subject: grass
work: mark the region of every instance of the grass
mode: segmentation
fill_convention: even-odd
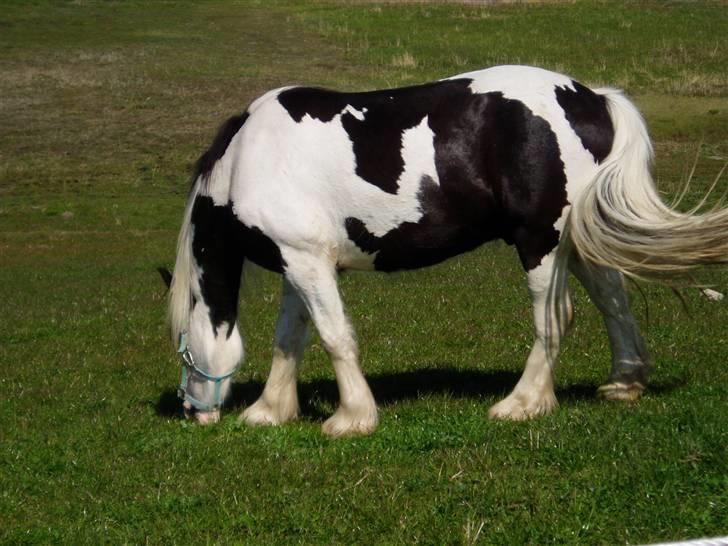
[[[221,122],[266,89],[296,81],[352,89],[414,83],[501,62],[535,63],[567,72],[588,83],[626,86],[647,117],[658,151],[656,174],[668,197],[679,186],[701,140],[692,198],[706,188],[728,157],[727,13],[722,2],[590,2],[490,6],[232,2],[4,2],[0,23],[0,343],[0,537],[2,544],[371,543],[640,543],[728,533],[727,304],[710,304],[693,292],[685,292],[689,313],[666,289],[645,286],[647,306],[635,291],[634,305],[657,365],[650,393],[633,407],[597,402],[592,395],[609,368],[608,346],[601,321],[583,292],[575,286],[577,318],[556,371],[560,408],[552,415],[525,424],[487,421],[484,411],[515,385],[529,349],[532,328],[523,279],[512,249],[499,243],[427,270],[402,275],[344,275],[340,286],[360,340],[363,365],[381,407],[381,426],[372,437],[334,440],[321,437],[320,424],[336,405],[335,382],[325,354],[313,335],[301,373],[302,420],[284,427],[254,429],[236,424],[236,415],[258,395],[266,378],[279,280],[264,272],[251,281],[240,308],[249,357],[237,377],[230,407],[219,426],[202,429],[180,420],[174,392],[179,368],[164,328],[164,290],[154,268],[171,262],[191,165]],[[713,270],[705,276],[723,290],[728,286],[726,270]]]

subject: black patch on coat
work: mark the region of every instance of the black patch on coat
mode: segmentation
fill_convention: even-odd
[[[424,178],[418,198],[423,215],[418,222],[405,222],[379,238],[371,234],[359,218],[346,218],[345,225],[349,238],[367,253],[377,252],[374,264],[377,270],[388,271],[426,266],[474,248],[491,239],[500,238],[516,246],[525,270],[532,270],[558,245],[559,233],[553,226],[567,204],[566,179],[556,136],[547,121],[535,115],[520,101],[507,99],[500,93],[472,94],[467,87],[457,84],[438,89],[436,84],[429,88],[429,101],[424,88],[419,88],[403,107],[411,109],[410,103],[419,104],[418,114],[427,115],[429,125],[434,134],[435,162],[439,183]]]
[[[597,163],[601,163],[610,153],[614,137],[614,127],[607,106],[606,98],[594,92],[576,81],[572,81],[573,89],[557,86],[555,90],[556,98],[572,128],[580,139],[585,149],[589,151]]]
[[[353,115],[349,113],[342,114],[342,125],[351,139],[356,160],[356,167],[355,171],[358,176],[385,191],[395,195],[399,189],[398,180],[404,169],[404,161],[402,157],[402,135],[405,130],[415,126],[420,122],[422,118],[395,117],[395,112],[390,111],[389,105],[384,103],[371,110],[367,111],[363,120],[358,119]]]
[[[287,110],[292,119],[299,124],[306,115],[323,122],[329,122],[346,107],[347,94],[319,88],[307,87],[295,87],[281,92],[276,99]]]
[[[341,123],[351,140],[356,162],[355,172],[359,177],[386,192],[396,194],[398,190],[398,180],[404,169],[404,161],[402,157],[402,138],[404,131],[419,125],[430,112],[445,107],[448,100],[456,100],[460,96],[473,96],[468,88],[472,79],[459,79],[397,89],[359,93],[343,93],[315,88],[293,88],[280,93],[278,100],[296,122],[300,122],[306,114],[323,122],[330,122],[337,114],[341,114]],[[344,111],[349,106],[362,113],[363,119]]]
[[[282,273],[287,265],[281,254],[280,247],[256,226],[248,227],[235,218],[239,225],[239,239],[245,250],[245,256],[257,265],[273,272]]]
[[[524,268],[528,271],[538,266],[543,258],[557,246],[560,235],[554,226],[568,203],[566,189],[566,177],[557,138],[550,125],[544,118],[535,115],[521,101],[505,99],[501,94],[493,93],[484,117],[483,130],[487,135],[485,169],[487,178],[497,185],[503,215],[501,219],[505,233],[500,236],[508,242],[515,244]]]
[[[215,164],[225,153],[231,141],[241,128],[250,114],[246,112],[239,115],[229,118],[219,129],[209,149],[203,153],[196,163],[193,176],[193,184],[201,176],[207,179]]]
[[[192,249],[195,260],[202,270],[200,285],[203,299],[210,310],[210,317],[215,334],[222,323],[228,323],[227,337],[231,335],[237,315],[239,291],[243,262],[246,258],[261,266],[274,271],[282,272],[285,265],[278,246],[257,228],[246,226],[237,219],[230,203],[223,206],[216,206],[210,196],[197,196],[193,206],[191,221],[194,229],[192,244]]]
[[[438,263],[451,257],[474,249],[493,237],[487,226],[480,222],[465,222],[457,207],[452,204],[439,185],[426,176],[422,181],[418,198],[425,213],[418,222],[404,222],[381,237],[376,236],[369,232],[361,220],[352,217],[345,219],[345,227],[349,238],[362,250],[371,254],[377,253],[374,262],[375,269],[388,272],[404,269],[414,269]]]

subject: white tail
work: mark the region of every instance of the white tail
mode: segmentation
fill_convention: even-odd
[[[180,334],[188,328],[192,300],[191,283],[193,276],[192,245],[192,228],[191,219],[193,206],[198,193],[201,177],[197,178],[190,193],[179,234],[177,244],[176,260],[169,292],[168,316],[173,344],[179,343]]]
[[[580,255],[588,261],[616,269],[627,275],[638,278],[666,281],[678,277],[701,265],[728,263],[728,209],[719,210],[715,208],[700,214],[703,203],[687,213],[682,213],[664,203],[657,192],[650,173],[653,151],[643,118],[634,105],[618,90],[602,89],[595,91],[606,98],[615,133],[612,151],[601,166],[595,178],[578,198],[571,209],[568,229],[571,241]]]

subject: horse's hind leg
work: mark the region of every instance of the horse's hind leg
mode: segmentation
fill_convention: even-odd
[[[353,434],[368,434],[374,431],[378,421],[376,404],[358,363],[358,350],[352,329],[346,316],[337,286],[337,275],[333,261],[327,254],[317,255],[302,251],[289,250],[282,252],[286,262],[285,275],[304,302],[318,331],[321,340],[331,359],[336,376],[340,397],[339,407],[333,416],[324,423],[322,428],[324,433],[331,436],[339,436]]]
[[[296,381],[296,372],[306,344],[309,316],[306,306],[288,280],[284,278],[280,308],[275,334],[272,366],[261,397],[252,405],[243,412],[241,418],[249,424],[280,424],[294,419],[298,416],[299,408]]]
[[[567,272],[555,268],[565,269],[566,265],[557,260],[557,249],[542,259],[541,264],[529,271],[527,275],[530,296],[532,304],[535,330],[535,340],[522,375],[513,391],[504,399],[490,408],[488,414],[490,418],[499,419],[521,420],[550,413],[557,404],[553,384],[553,368],[559,349],[560,341],[571,319],[571,300],[563,276]],[[562,290],[557,290],[553,283],[563,281]]]
[[[575,255],[570,262],[571,270],[585,288],[602,315],[607,329],[612,355],[612,367],[610,375],[606,383],[599,387],[598,394],[602,398],[614,400],[635,401],[645,389],[651,366],[649,357],[645,344],[630,310],[628,297],[624,287],[622,275],[613,269],[600,266],[585,264]]]

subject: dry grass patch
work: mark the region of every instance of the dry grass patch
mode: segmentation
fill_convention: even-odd
[[[418,62],[416,58],[408,52],[405,52],[400,55],[396,55],[393,57],[391,62],[392,66],[402,68],[415,68],[418,66]]]

